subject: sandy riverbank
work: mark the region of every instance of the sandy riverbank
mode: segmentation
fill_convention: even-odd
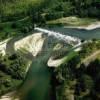
[[[100,28],[100,22],[96,22],[87,26],[81,26],[75,28],[83,29],[92,30],[98,28]]]
[[[93,22],[92,24],[84,26],[65,26],[66,29],[66,27],[69,28],[74,28],[81,29],[92,30],[98,28],[100,28],[100,21],[96,21],[98,22]]]

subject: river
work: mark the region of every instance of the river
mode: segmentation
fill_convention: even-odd
[[[93,39],[100,39],[100,28],[93,29],[89,30],[83,29],[74,28],[60,27],[49,27],[51,28],[46,28],[53,31],[62,33],[68,35],[78,37],[81,39],[86,39],[84,40]]]
[[[16,94],[14,95],[18,98],[20,98],[20,100],[51,100],[51,96],[52,95],[54,95],[50,92],[52,91],[51,87],[52,89],[51,83],[52,85],[51,79],[52,75],[51,73],[52,69],[49,68],[47,64],[48,61],[51,56],[52,50],[52,48],[48,50],[47,50],[46,46],[48,42],[49,41],[45,41],[45,43],[41,52],[41,53],[34,58],[30,67],[27,73],[26,78],[20,88],[18,89]],[[46,50],[49,52],[44,52]],[[54,97],[52,96],[52,98],[56,98]],[[52,100],[56,100],[54,99],[52,99]]]

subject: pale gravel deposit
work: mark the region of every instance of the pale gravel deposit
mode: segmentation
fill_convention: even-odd
[[[4,55],[6,54],[5,50],[6,52],[6,47],[7,43],[10,39],[10,38],[5,40],[1,42],[0,43],[0,52],[3,56]]]
[[[45,38],[42,37],[42,33],[35,33],[37,34],[33,34],[26,37],[16,42],[14,46],[15,50],[17,51],[17,50],[22,48],[23,49],[24,49],[29,52],[32,53],[33,56],[36,56],[41,50],[44,43]]]

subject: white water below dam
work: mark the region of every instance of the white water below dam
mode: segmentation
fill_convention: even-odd
[[[35,30],[48,34],[48,36],[53,36],[59,40],[61,40],[73,46],[77,44],[80,44],[81,42],[81,40],[79,38],[70,36],[69,35],[65,35],[59,32],[56,32],[45,29],[37,27],[36,26]]]

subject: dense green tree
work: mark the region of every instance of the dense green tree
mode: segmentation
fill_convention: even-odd
[[[91,75],[95,80],[98,75],[99,75],[100,71],[100,62],[97,58],[95,61],[91,62],[87,68],[87,74]]]
[[[11,90],[15,87],[19,85],[19,83],[20,83],[24,80],[26,73],[27,64],[27,60],[22,57],[21,54],[17,53],[16,54],[10,55],[6,55],[4,56],[0,55],[0,95],[8,91],[9,90]]]

